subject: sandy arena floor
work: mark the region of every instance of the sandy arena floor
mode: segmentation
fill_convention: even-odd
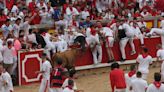
[[[78,74],[77,72],[78,79],[76,79],[76,81],[78,89],[83,90],[85,91],[83,92],[111,92],[111,89],[109,79],[109,73],[110,69],[109,67],[105,67],[107,68],[94,69],[82,71],[78,71]],[[33,84],[31,85],[24,86],[18,87],[14,87],[14,92],[38,92],[39,84]],[[148,83],[151,83],[153,80],[153,76],[154,72],[159,72],[160,68],[151,68],[150,71],[148,78]],[[120,67],[123,69],[125,69],[125,66]]]

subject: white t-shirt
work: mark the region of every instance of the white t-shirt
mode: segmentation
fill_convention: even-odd
[[[11,77],[9,73],[8,72],[4,72],[3,74],[2,72],[1,78],[2,76],[2,81],[4,81],[8,84],[4,85],[6,84],[3,84],[2,89],[3,91],[1,92],[10,92],[10,90],[13,91],[13,86]]]
[[[148,86],[147,81],[146,81],[141,78],[137,78],[133,80],[132,81],[131,85],[133,92],[145,92],[145,91]]]
[[[3,33],[3,37],[4,35],[5,39],[12,30],[13,29],[12,25],[6,26],[4,23],[1,28]]]
[[[29,34],[29,30],[31,27],[28,21],[26,21],[21,25],[21,29],[25,30],[24,31],[25,36],[27,36]]]
[[[151,56],[149,55],[146,57],[145,58],[141,55],[139,55],[136,60],[137,60],[138,64],[139,62],[138,71],[140,71],[142,73],[149,73],[149,64],[153,63],[151,62],[153,61]]]
[[[31,41],[33,43],[37,43],[35,34],[33,33],[31,34],[30,34],[27,36],[29,41]]]
[[[150,84],[148,87],[146,92],[164,92],[164,84],[161,84],[160,88],[157,88],[154,84]]]
[[[64,89],[63,92],[74,92],[74,90],[70,89],[68,87]]]
[[[164,49],[159,49],[157,52],[156,56],[160,58],[162,60],[164,60]]]
[[[89,12],[87,11],[82,11],[81,14],[82,19],[86,19],[89,15],[90,16]]]
[[[19,11],[19,8],[15,5],[14,5],[11,10],[11,12],[15,13],[16,15]]]
[[[4,46],[3,49],[2,53],[3,55],[4,63],[7,64],[13,64],[13,61],[15,49],[13,46],[10,50],[7,46]]]
[[[146,27],[146,22],[137,22],[137,23],[139,27],[139,28]]]
[[[90,37],[91,35],[91,28],[87,28],[86,31],[86,37]]]
[[[14,24],[13,27],[13,33],[14,37],[18,37],[17,38],[19,37],[20,26],[16,24]]]
[[[125,79],[128,89],[131,85],[132,81],[136,79],[136,74],[135,74],[132,76],[130,78],[127,72],[125,75]]]
[[[105,36],[108,36],[113,37],[113,30],[111,30],[111,29],[107,27],[103,27],[103,31],[105,34]]]
[[[65,80],[62,86],[64,88],[66,88],[68,86],[68,82],[69,78],[65,79]],[[73,90],[77,90],[77,87],[75,81],[74,82]]]
[[[124,23],[122,27],[123,27],[124,30],[125,28],[125,32],[127,33],[125,33],[127,37],[134,37],[135,32],[134,31],[130,26],[129,24],[125,23]]]
[[[51,65],[49,61],[46,61],[42,64],[41,71],[44,71],[43,75],[42,73],[44,79],[49,80],[50,78],[50,74],[52,66]]]
[[[47,21],[48,16],[48,12],[46,12],[40,11],[41,21],[41,23],[46,23]]]

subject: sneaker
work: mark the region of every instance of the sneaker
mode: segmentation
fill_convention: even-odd
[[[120,62],[125,62],[127,60],[122,58],[121,58]]]
[[[131,54],[129,55],[132,55],[136,54],[136,51],[131,51]]]

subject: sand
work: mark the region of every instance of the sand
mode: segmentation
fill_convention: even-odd
[[[109,80],[109,76],[110,68],[108,67],[104,68],[94,69],[88,70],[78,71],[77,76],[79,77],[76,80],[76,82],[78,89],[83,90],[85,91],[83,92],[111,92],[111,89]],[[38,92],[39,86],[40,84],[38,83],[36,84],[34,84],[23,86],[14,87],[14,92]],[[151,67],[147,82],[149,83],[153,82],[153,75],[155,72],[159,72],[160,68],[159,67],[157,68],[153,68]],[[125,65],[120,67],[123,69],[125,69]]]

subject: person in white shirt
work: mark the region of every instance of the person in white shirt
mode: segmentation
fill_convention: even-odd
[[[131,26],[134,31],[135,29],[135,38],[139,39],[142,47],[143,45],[144,47],[144,37],[142,33],[141,32],[140,28],[139,28],[137,23],[135,18],[133,21],[133,22],[132,26]]]
[[[89,46],[91,49],[93,57],[94,64],[97,64],[101,62],[102,60],[102,49],[100,41],[99,36],[97,32],[97,30],[96,30],[94,25],[89,26],[91,27],[86,31],[86,37],[87,35],[86,41]],[[98,59],[97,57],[98,54]]]
[[[3,37],[6,39],[8,35],[8,34],[12,32],[12,28],[13,28],[11,24],[10,26],[10,19],[7,19],[5,23],[6,24],[4,24],[1,26]]]
[[[20,37],[19,36],[20,27],[21,19],[19,17],[17,20],[16,18],[15,24],[13,26],[13,36],[16,38]]]
[[[134,31],[126,21],[122,22],[124,23],[121,22],[119,27],[119,31],[118,32],[120,36],[120,40],[119,45],[120,45],[120,49],[122,56],[121,60],[123,63],[126,59],[125,46],[126,48],[127,43],[129,42],[132,49],[131,54],[132,55],[136,54],[135,47],[133,40],[134,38],[134,34],[135,32]]]
[[[139,70],[142,74],[142,78],[146,80],[147,78],[147,76],[149,72],[149,65],[152,64],[153,61],[152,58],[148,53],[148,49],[144,47],[143,49],[142,47],[142,54],[138,55],[137,59],[136,60],[139,65],[138,66],[138,72]]]
[[[46,92],[47,88],[49,92],[50,92],[50,75],[52,67],[50,63],[47,59],[47,55],[44,53],[43,52],[42,58],[43,64],[42,62],[41,71],[37,71],[36,73],[41,73],[43,77],[42,78],[41,84],[39,90],[39,92]]]
[[[47,6],[45,2],[43,1],[45,0],[40,0],[37,4],[36,6],[40,9],[45,8],[46,12],[47,10]]]
[[[147,32],[147,36],[150,37],[155,33],[156,34],[160,35],[161,37],[162,48],[164,48],[164,20],[161,20],[161,24],[160,27],[162,28],[152,28],[148,34]]]
[[[86,20],[87,17],[91,15],[90,14],[88,10],[87,9],[86,7],[84,10],[84,11],[81,12],[81,15],[82,19]]]
[[[112,34],[114,34],[113,30],[112,30],[108,27],[103,27],[102,30],[103,34],[105,37],[106,46],[109,60],[108,63],[116,61],[114,60],[114,56],[113,53],[112,48],[114,44],[114,35]],[[99,23],[96,24],[102,26],[100,21]]]
[[[48,12],[46,11],[44,7],[43,7],[41,11],[40,12],[41,20],[41,24],[46,24],[47,22]]]
[[[159,62],[161,69],[161,79],[163,83],[164,81],[164,61],[163,63],[164,59],[164,50],[161,45],[160,43],[158,46],[157,44],[157,48],[158,50],[156,54],[157,58],[156,62],[158,64],[157,62]],[[161,65],[161,63],[162,63],[162,64]],[[156,66],[157,66],[157,65],[156,64]]]
[[[4,59],[3,63],[5,68],[9,73],[10,75],[12,73],[12,69],[14,61],[14,57],[15,47],[14,49],[12,41],[8,41],[7,44],[7,46],[4,46],[2,51],[3,59]]]
[[[32,44],[33,43],[37,44],[36,37],[34,33],[33,34],[33,29],[29,29],[29,35],[27,36],[27,40],[29,41],[26,41]]]
[[[74,82],[73,80],[68,80],[68,86],[65,88],[64,88],[63,92],[76,92],[73,90]]]
[[[25,36],[26,38],[29,33],[29,29],[31,28],[30,24],[33,19],[34,19],[37,14],[35,13],[32,17],[26,16],[25,15],[24,22],[21,24],[20,29],[21,29],[25,32],[24,33]]]
[[[135,65],[131,65],[130,67],[130,71],[129,72],[125,74],[126,85],[127,87],[126,88],[126,92],[132,92],[134,91],[130,90],[130,88],[132,81],[136,79],[136,66]]]
[[[147,81],[143,80],[142,77],[142,73],[138,71],[136,74],[137,78],[133,80],[132,80],[130,88],[130,90],[133,90],[133,92],[145,92],[147,87],[148,87]]]
[[[164,92],[164,84],[161,83],[161,74],[159,73],[154,73],[154,82],[148,86],[148,87],[146,92]]]
[[[14,90],[13,91],[13,86],[11,77],[9,73],[5,71],[4,67],[1,65],[0,66],[0,92],[13,92]]]
[[[79,14],[78,10],[74,7],[73,6],[72,4],[69,4],[69,7],[66,8],[66,19],[68,22],[68,24],[71,23],[73,15],[74,16],[80,15]]]

